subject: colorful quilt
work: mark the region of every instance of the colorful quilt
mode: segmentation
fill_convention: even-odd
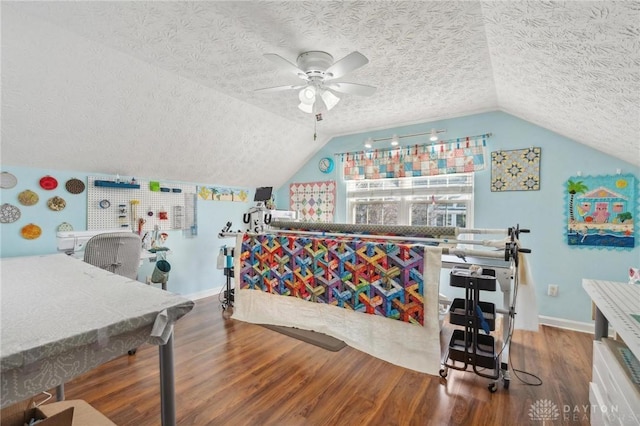
[[[335,181],[324,181],[320,182],[294,183],[290,184],[290,210],[298,212],[298,220],[305,222],[333,222],[335,207],[336,189],[336,185]]]
[[[504,151],[496,151],[491,153],[491,192],[512,191],[529,191],[540,190],[540,171],[541,147],[532,147],[527,149]]]
[[[440,175],[444,174],[467,173],[485,169],[485,137],[472,139],[468,138],[451,143],[444,143],[396,148],[388,150],[375,150],[371,151],[346,153],[342,158],[343,163],[344,179],[349,180],[377,179]]]
[[[244,235],[241,247],[239,289],[251,289],[279,295],[300,298],[311,302],[329,304],[359,312],[381,316],[415,324],[424,325],[424,247],[411,244],[400,244],[343,238],[278,235]]]

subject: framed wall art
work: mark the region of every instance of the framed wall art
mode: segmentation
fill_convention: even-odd
[[[541,147],[531,147],[527,149],[504,151],[495,151],[491,153],[491,192],[514,191],[533,191],[540,190],[540,169]]]
[[[638,216],[637,179],[632,175],[608,175],[604,176],[577,176],[569,178],[565,184],[567,245],[581,247],[631,249],[635,246],[637,229],[635,225]]]

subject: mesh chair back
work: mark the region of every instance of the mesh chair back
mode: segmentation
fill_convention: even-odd
[[[138,234],[121,232],[99,234],[91,238],[86,244],[84,254],[84,261],[88,263],[116,274],[136,280],[138,271],[140,264],[141,240]]]

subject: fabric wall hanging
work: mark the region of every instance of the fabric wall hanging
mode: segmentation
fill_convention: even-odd
[[[566,232],[568,245],[578,247],[632,249],[635,245],[637,229],[635,223],[638,217],[637,180],[633,175],[608,175],[606,176],[581,176],[571,177],[565,184],[565,209],[567,225]]]
[[[197,188],[197,193],[200,200],[224,201],[245,202],[250,201],[247,190],[222,187],[206,187],[202,186]]]
[[[485,153],[486,139],[489,134],[430,144],[408,146],[391,149],[344,153],[341,157],[345,180],[354,180],[411,177],[474,172],[485,168]]]
[[[491,192],[512,191],[532,191],[540,189],[540,166],[541,148],[537,147],[532,147],[527,149],[503,151],[496,151],[491,153]]]
[[[292,183],[290,186],[290,210],[298,212],[298,220],[308,222],[333,222],[335,209],[336,187],[335,181],[320,181],[322,182]]]

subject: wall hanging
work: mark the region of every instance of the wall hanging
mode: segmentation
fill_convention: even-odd
[[[340,153],[345,180],[354,180],[410,177],[473,172],[485,169],[485,152],[486,140],[491,134],[472,136],[433,143],[367,151]]]
[[[335,207],[336,189],[336,185],[335,181],[323,181],[319,182],[297,183],[290,184],[290,210],[298,212],[298,220],[305,222],[333,222]]]
[[[0,173],[0,188],[7,189],[9,189],[15,187],[17,183],[17,178],[12,174],[8,172],[4,172]]]
[[[65,184],[65,187],[68,192],[75,195],[82,193],[85,189],[85,185],[84,182],[79,179],[75,178],[71,178],[73,179],[69,179]]]
[[[197,193],[199,198],[203,200],[223,201],[244,202],[249,201],[248,191],[242,189],[238,189],[222,187],[205,187],[203,186],[198,188]]]
[[[503,151],[496,151],[491,153],[491,192],[512,191],[532,191],[540,189],[540,166],[541,148],[537,147],[533,147],[526,149]]]
[[[4,203],[0,208],[0,223],[12,223],[18,220],[21,216],[21,212],[19,208],[13,205],[8,203]]]
[[[565,209],[567,225],[566,232],[568,245],[581,247],[630,249],[635,247],[636,233],[635,222],[638,216],[637,181],[633,175],[608,175],[604,176],[577,176],[569,178],[565,185]]]

